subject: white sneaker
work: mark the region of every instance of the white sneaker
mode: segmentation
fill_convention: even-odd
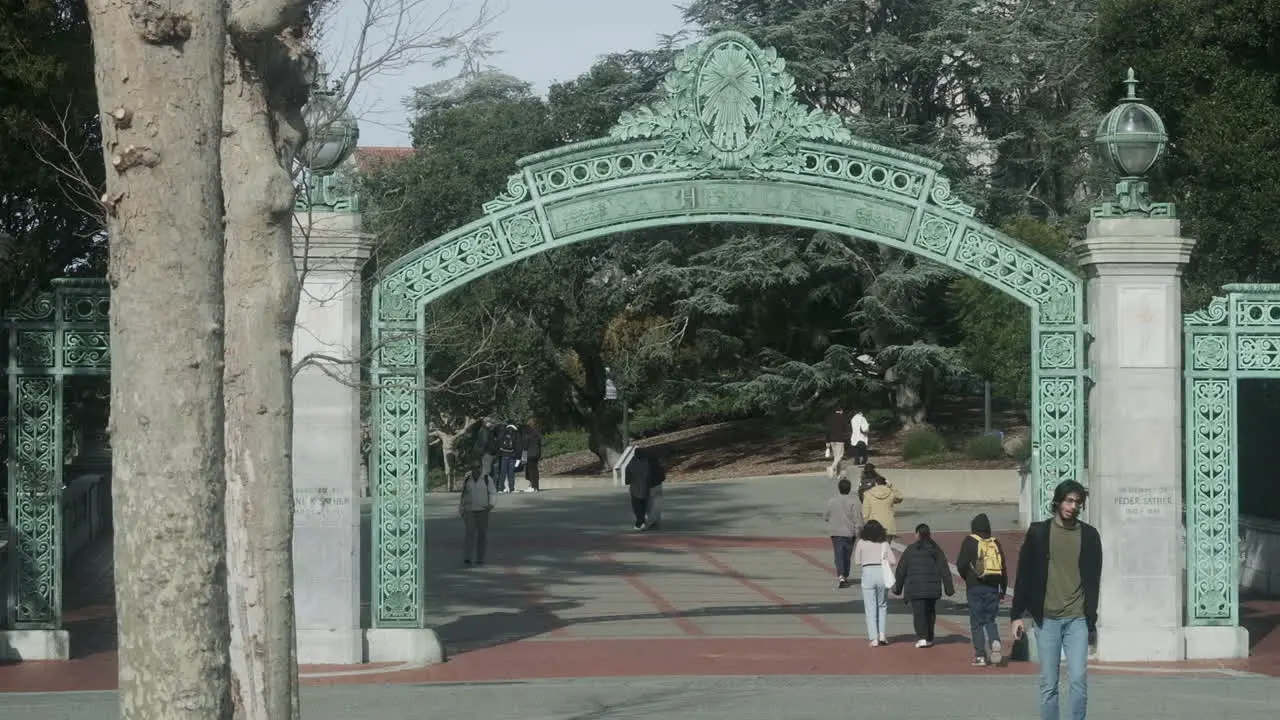
[[[887,638],[885,634],[880,634],[878,638],[878,642],[882,645],[887,645]]]
[[[924,639],[919,639],[915,645],[916,648],[927,648],[933,644]]]
[[[997,666],[1001,664],[1003,659],[1001,642],[997,640],[991,643],[989,655],[991,664]]]

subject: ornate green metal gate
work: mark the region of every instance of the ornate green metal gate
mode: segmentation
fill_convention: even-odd
[[[59,629],[62,618],[62,512],[64,429],[63,390],[67,376],[107,376],[109,372],[108,331],[109,291],[105,280],[55,279],[52,292],[41,293],[23,306],[5,314],[4,323],[8,330],[8,499],[10,532],[6,624],[11,629]]]
[[[424,627],[425,406],[421,334],[425,304],[483,275],[546,250],[609,234],[651,227],[714,222],[763,223],[830,231],[862,238],[919,255],[983,281],[1028,305],[1032,314],[1033,443],[1038,457],[1033,469],[1037,517],[1045,517],[1052,488],[1064,478],[1084,479],[1085,334],[1082,280],[1059,265],[974,219],[975,210],[954,197],[936,162],[853,138],[839,117],[799,105],[783,60],[739,33],[720,33],[682,52],[664,83],[665,99],[622,116],[608,137],[523,158],[503,194],[485,205],[483,218],[430,242],[386,269],[375,289],[372,312],[375,450],[372,470],[374,511],[372,619],[376,628]]]
[[[1184,317],[1184,417],[1187,592],[1187,623],[1192,626],[1239,625],[1240,550],[1239,545],[1239,444],[1237,411],[1240,380],[1280,378],[1280,284],[1231,284],[1223,287],[1226,296],[1215,297],[1206,308]]]

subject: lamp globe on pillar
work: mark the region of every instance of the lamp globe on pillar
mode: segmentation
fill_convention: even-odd
[[[359,130],[357,120],[341,103],[337,89],[327,86],[327,75],[322,73],[318,77],[310,98],[303,110],[303,117],[308,130],[308,139],[299,149],[298,156],[310,176],[309,189],[309,201],[312,206],[334,206],[335,200],[329,197],[331,189],[331,177],[335,171],[355,150],[359,137]]]
[[[1137,80],[1131,67],[1124,82],[1127,87],[1126,97],[1101,120],[1095,138],[1104,155],[1121,176],[1116,188],[1116,199],[1095,209],[1094,216],[1145,215],[1172,215],[1171,204],[1152,204],[1147,197],[1148,184],[1143,178],[1161,157],[1167,147],[1168,137],[1163,121],[1155,110],[1142,103],[1136,92]]]

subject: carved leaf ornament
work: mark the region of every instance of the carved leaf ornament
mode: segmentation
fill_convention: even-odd
[[[666,148],[663,166],[674,169],[689,169],[701,173],[738,171],[750,174],[794,169],[798,161],[797,143],[802,140],[833,143],[850,142],[854,139],[839,117],[801,106],[795,99],[795,81],[785,70],[786,62],[771,48],[762,50],[747,37],[736,33],[724,33],[687,49],[675,59],[675,70],[665,78],[662,89],[666,99],[623,114],[609,135],[616,140],[662,139]]]

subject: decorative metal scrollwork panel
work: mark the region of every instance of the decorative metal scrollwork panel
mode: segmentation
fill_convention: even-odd
[[[1273,371],[1280,372],[1280,335],[1242,335],[1237,338],[1237,369],[1241,371]]]
[[[1050,264],[1042,257],[1017,243],[1008,241],[987,230],[973,228],[965,231],[955,256],[956,263],[1010,294],[1039,307],[1039,320],[1043,325],[1073,324],[1078,321],[1077,300],[1080,294],[1078,279],[1066,273],[1059,267]]]
[[[1235,620],[1238,579],[1238,524],[1234,473],[1233,380],[1219,379],[1194,379],[1189,382],[1188,395],[1190,404],[1186,426],[1188,436],[1187,493],[1188,589],[1189,621],[1192,625]]]
[[[65,330],[63,334],[63,366],[69,368],[88,368],[105,369],[110,367],[110,361],[108,332],[104,330],[99,331]]]
[[[1187,622],[1191,625],[1238,625],[1240,569],[1239,546],[1240,422],[1248,422],[1237,417],[1240,381],[1280,378],[1280,284],[1234,284],[1225,286],[1226,295],[1213,298],[1207,307],[1184,317],[1185,390],[1184,405],[1184,427],[1187,528],[1186,548],[1188,577]]]
[[[959,223],[932,213],[925,213],[914,241],[915,246],[933,255],[944,258],[950,255],[954,246]]]
[[[1230,369],[1230,353],[1228,336],[1221,334],[1198,334],[1191,337],[1192,350],[1191,357],[1191,369],[1197,371],[1226,371]]]
[[[55,350],[55,332],[51,330],[16,330],[15,356],[14,360],[17,365],[26,369],[47,368],[56,367],[57,361]]]
[[[1084,386],[1082,378],[1078,377],[1040,377],[1035,379],[1035,413],[1033,432],[1038,451],[1036,463],[1039,496],[1036,519],[1050,516],[1049,504],[1055,487],[1066,479],[1083,480],[1083,446],[1085,426],[1082,415],[1084,403]]]
[[[110,301],[108,296],[97,294],[69,294],[62,297],[62,320],[66,323],[85,323],[105,325],[109,320]]]
[[[1073,333],[1049,332],[1041,332],[1038,337],[1039,357],[1039,365],[1041,369],[1049,370],[1070,369],[1076,368],[1078,363],[1077,350],[1078,335]]]
[[[374,503],[373,532],[375,540],[373,569],[374,595],[373,621],[376,627],[420,627],[423,620],[422,596],[425,549],[423,522],[423,505],[425,501],[425,469],[420,455],[424,406],[423,398],[411,377],[382,377],[375,392],[376,432],[376,461],[373,487]]]
[[[14,627],[37,628],[56,628],[60,621],[61,530],[61,450],[59,446],[59,378],[39,376],[20,376],[13,379],[17,395],[11,399],[13,417],[10,450],[14,465],[9,481],[9,495],[14,521],[9,563],[16,581],[11,587],[10,624]]]

